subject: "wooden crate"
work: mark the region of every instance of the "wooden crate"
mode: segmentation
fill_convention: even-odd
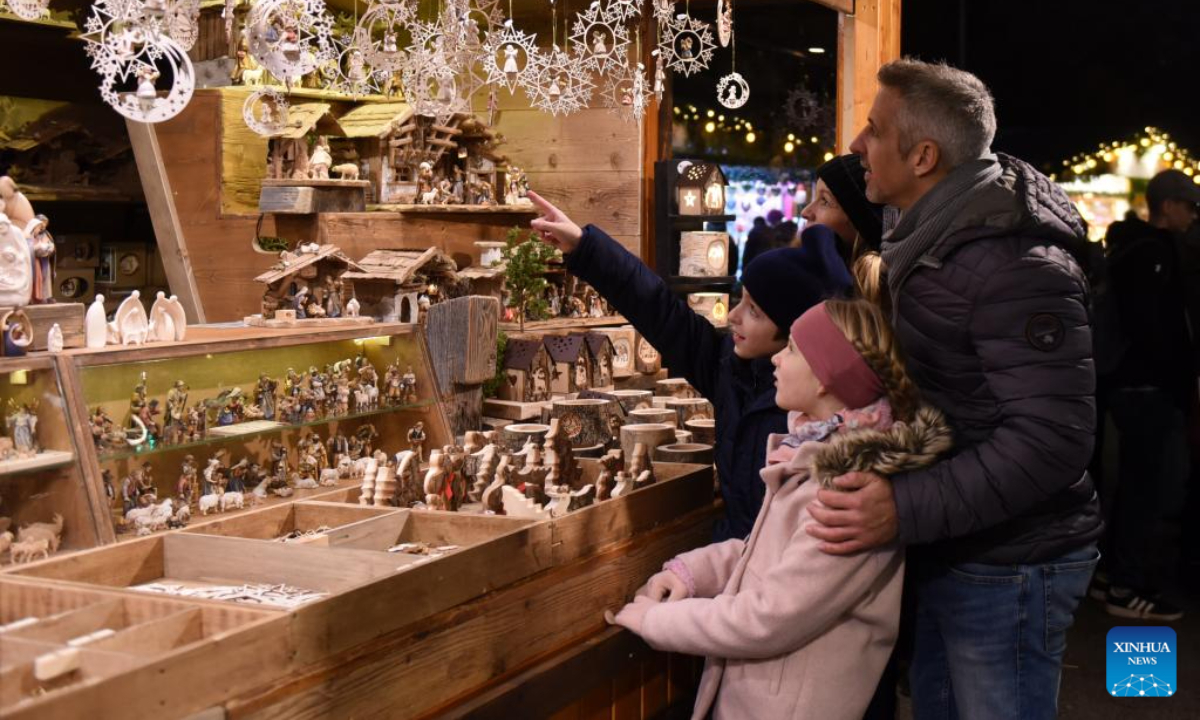
[[[186,528],[183,532],[273,541],[296,531],[313,533],[322,528],[328,528],[328,532],[322,532],[319,539],[314,539],[315,544],[332,545],[332,538],[340,537],[336,531],[380,516],[393,515],[401,511],[396,509],[370,506],[350,507],[341,504],[313,502],[293,502]]]
[[[286,615],[261,610],[42,583],[8,576],[0,579],[0,626],[31,617],[36,622],[0,634],[0,715],[11,719],[105,717],[160,719],[167,708],[172,716],[183,716],[220,702],[226,695],[255,687],[272,678],[289,661]],[[56,681],[38,682],[32,669],[38,656],[64,649],[70,640],[101,630],[112,630],[113,634],[80,647],[80,668]]]

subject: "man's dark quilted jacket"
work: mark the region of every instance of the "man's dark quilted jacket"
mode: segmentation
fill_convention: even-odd
[[[1044,562],[1098,538],[1103,526],[1093,484],[1085,471],[1092,452],[1095,427],[1094,376],[1087,281],[1068,248],[1078,248],[1086,231],[1063,191],[1018,159],[1001,156],[1003,175],[961,214],[906,278],[889,278],[901,283],[892,317],[910,372],[929,402],[944,411],[955,429],[956,447],[951,457],[927,469],[893,478],[902,539],[949,561],[999,564]]]

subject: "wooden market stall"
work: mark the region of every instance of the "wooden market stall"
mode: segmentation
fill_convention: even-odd
[[[315,245],[351,269],[345,295],[395,307],[383,322],[321,328],[193,328],[181,343],[87,350],[0,364],[0,373],[29,372],[35,389],[58,407],[47,440],[74,462],[50,464],[19,484],[0,485],[0,498],[40,494],[68,508],[62,549],[41,560],[0,569],[0,714],[14,718],[129,717],[323,718],[328,717],[655,717],[690,706],[699,661],[660,653],[602,621],[670,556],[706,542],[719,512],[711,466],[655,463],[656,483],[556,518],[407,509],[374,503],[357,477],[191,519],[187,526],[135,538],[113,481],[144,471],[169,495],[186,463],[238,452],[266,463],[276,446],[371,429],[389,449],[412,446],[412,427],[421,422],[430,448],[453,446],[464,428],[477,427],[482,384],[495,376],[494,324],[472,304],[471,338],[451,338],[437,318],[428,331],[408,321],[419,320],[421,296],[459,270],[458,281],[489,284],[498,270],[480,265],[478,242],[497,242],[535,215],[528,206],[462,207],[389,202],[388,183],[409,194],[414,178],[390,171],[418,124],[408,99],[294,88],[291,125],[269,138],[250,131],[243,117],[253,86],[198,87],[185,111],[165,123],[125,123],[142,195],[104,201],[145,203],[157,242],[160,269],[142,271],[148,286],[169,286],[193,323],[240,320],[261,307],[263,282],[287,281],[272,239]],[[603,225],[621,244],[655,266],[655,163],[670,157],[670,84],[641,122],[629,123],[600,107],[557,118],[503,93],[493,108],[477,97],[475,123],[463,131],[461,117],[438,124],[436,140],[453,144],[466,134],[493,173],[503,157],[522,168],[533,188],[573,216]],[[92,417],[125,417],[140,383],[161,396],[186,376],[195,399],[251,392],[263,378],[351,361],[414,377],[413,396],[386,407],[368,405],[325,417],[277,420],[145,449],[98,444]],[[554,347],[517,337],[498,381],[512,402],[548,395],[556,362],[566,391],[653,384],[661,371],[658,353],[629,327],[564,337]],[[837,144],[843,150],[866,121],[879,65],[899,54],[900,0],[810,0],[839,13]],[[356,166],[368,186],[342,185],[364,210],[297,212],[261,204],[264,180],[283,180],[308,134],[327,136],[337,159]],[[250,607],[225,597],[153,594],[167,588],[191,590],[254,585],[294,586],[312,594],[294,605]],[[232,56],[216,4],[205,3],[193,59],[215,75]],[[471,359],[442,363],[429,349],[469,345]],[[24,506],[17,522],[49,520],[47,506]],[[604,470],[598,461],[581,459],[583,479],[592,484]],[[570,320],[574,330],[611,321],[584,317]],[[652,36],[650,12],[638,21],[642,37]],[[29,151],[27,138],[2,138],[16,150]],[[58,139],[87,125],[55,125]],[[0,18],[0,34],[17,37],[10,20]],[[56,675],[41,664],[77,664]],[[18,76],[7,81],[23,92],[30,84]],[[643,44],[643,61],[651,66],[652,43]],[[551,37],[546,21],[529,28]]]

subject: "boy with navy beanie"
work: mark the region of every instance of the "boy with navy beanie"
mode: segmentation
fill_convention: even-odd
[[[730,333],[725,335],[697,314],[652,269],[593,224],[581,228],[550,203],[531,191],[529,196],[541,214],[531,225],[545,241],[563,251],[567,270],[590,284],[661,353],[665,366],[686,378],[714,407],[716,418],[715,466],[726,513],[714,530],[714,541],[746,537],[754,525],[766,490],[758,472],[764,466],[768,435],[786,432],[786,413],[775,405],[774,369],[769,358],[787,344],[787,330],[794,320],[825,297],[849,291],[814,272],[808,254],[793,248],[774,249],[755,258],[742,272],[743,299],[728,315]]]

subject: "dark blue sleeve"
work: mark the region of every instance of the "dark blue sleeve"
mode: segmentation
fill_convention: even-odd
[[[576,249],[565,257],[567,270],[591,285],[659,351],[666,367],[683,375],[704,397],[714,401],[723,338],[709,322],[689,308],[684,298],[673,292],[658,275],[599,228],[588,224]]]

